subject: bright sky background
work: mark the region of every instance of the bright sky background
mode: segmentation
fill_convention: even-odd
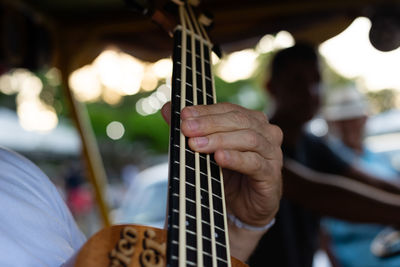
[[[327,60],[330,66],[343,76],[349,78],[359,78],[359,81],[362,82],[366,89],[374,91],[382,89],[396,89],[400,91],[400,48],[389,52],[382,52],[374,48],[371,44],[368,36],[371,23],[369,19],[364,17],[359,17],[344,31],[340,34],[325,42],[320,47],[320,52]]]

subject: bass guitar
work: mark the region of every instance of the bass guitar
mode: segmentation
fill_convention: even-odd
[[[72,266],[81,267],[86,266],[180,266],[207,266],[214,267],[247,266],[230,256],[229,239],[221,168],[216,163],[212,154],[203,154],[192,151],[188,145],[188,139],[181,133],[181,125],[180,112],[186,106],[195,105],[214,104],[216,100],[212,71],[211,55],[213,46],[205,30],[206,24],[210,22],[206,17],[196,17],[192,4],[185,1],[173,0],[178,10],[179,24],[173,31],[174,44],[173,55],[173,75],[172,80],[169,173],[168,214],[168,226],[166,231],[149,227],[133,225],[118,225],[107,228],[94,235],[82,248],[65,266]],[[165,21],[165,16],[155,12],[153,16]]]

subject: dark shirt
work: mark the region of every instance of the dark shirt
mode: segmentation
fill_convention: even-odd
[[[275,267],[312,267],[313,256],[318,246],[319,217],[312,212],[283,197],[280,204],[280,208],[276,218],[276,223],[261,240],[257,248],[249,260],[249,265],[252,267],[262,266]],[[311,134],[303,134],[296,146],[292,148],[282,147],[284,156],[293,159],[306,166],[317,171],[335,174],[343,174],[350,166],[340,158],[327,146],[323,140]]]

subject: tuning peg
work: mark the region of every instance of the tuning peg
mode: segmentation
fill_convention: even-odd
[[[188,0],[188,3],[191,5],[196,7],[199,6],[200,2],[200,0]]]
[[[209,12],[206,11],[199,16],[199,21],[203,26],[207,27],[211,27],[213,23],[214,16]]]
[[[172,0],[170,1],[174,3],[179,6],[186,4],[185,3],[185,1],[183,0]]]

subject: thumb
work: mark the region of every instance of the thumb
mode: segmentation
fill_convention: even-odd
[[[161,113],[164,119],[167,123],[169,125],[170,125],[171,117],[171,103],[170,101],[163,105],[163,106],[161,110]]]

